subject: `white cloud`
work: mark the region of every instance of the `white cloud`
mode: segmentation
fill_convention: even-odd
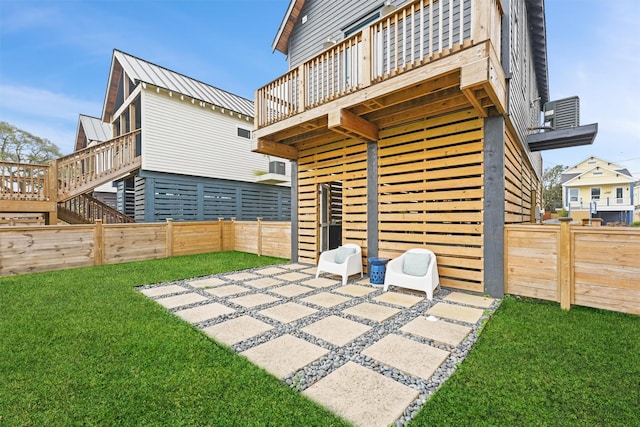
[[[0,120],[6,121],[37,136],[48,139],[59,147],[65,154],[73,151],[79,113],[100,116],[102,105],[99,103],[73,98],[68,96],[43,89],[25,86],[18,86],[0,85]]]

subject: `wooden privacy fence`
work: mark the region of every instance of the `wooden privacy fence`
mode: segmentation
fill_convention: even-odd
[[[562,221],[560,226],[520,225],[509,225],[505,227],[505,293],[560,302],[562,308],[567,309],[573,304],[636,314],[640,314],[640,230],[629,228],[571,226],[569,221]]]
[[[0,229],[0,275],[18,274],[162,258],[175,256],[235,250],[263,255],[290,258],[291,227],[289,222],[267,222],[258,217],[258,221],[226,221],[222,220],[205,222],[173,222],[170,218],[164,223],[105,224],[100,221],[90,225],[74,225],[31,227],[16,227]]]

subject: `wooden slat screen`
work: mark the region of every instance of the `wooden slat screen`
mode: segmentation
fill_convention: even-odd
[[[386,257],[394,257],[406,250],[415,247],[427,247],[436,253],[442,286],[483,292],[483,131],[483,121],[472,109],[381,130],[379,146],[379,255]]]
[[[531,206],[532,191],[537,190],[537,195],[541,195],[541,191],[539,191],[540,182],[528,164],[526,157],[522,149],[512,136],[508,130],[505,135],[505,224],[530,222],[533,208],[535,211],[535,206]]]
[[[367,215],[366,208],[367,146],[365,142],[348,138],[349,139],[330,140],[305,144],[300,144],[298,164],[299,171],[298,212],[298,256],[300,262],[316,263],[319,249],[319,209],[318,184],[342,181],[342,243],[356,243],[362,247],[364,257],[366,257],[366,223]]]

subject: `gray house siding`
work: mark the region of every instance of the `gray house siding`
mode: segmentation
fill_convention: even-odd
[[[291,217],[291,189],[286,187],[226,180],[142,171],[141,176],[137,177],[135,190],[136,198],[135,222],[158,222],[171,218],[177,221],[212,221],[221,218],[229,219],[234,217],[238,220],[254,220],[258,217],[274,221],[289,221]]]

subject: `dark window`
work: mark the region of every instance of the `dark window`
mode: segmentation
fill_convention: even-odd
[[[251,137],[251,131],[245,129],[239,128],[237,128],[237,134],[238,136],[250,139]]]

